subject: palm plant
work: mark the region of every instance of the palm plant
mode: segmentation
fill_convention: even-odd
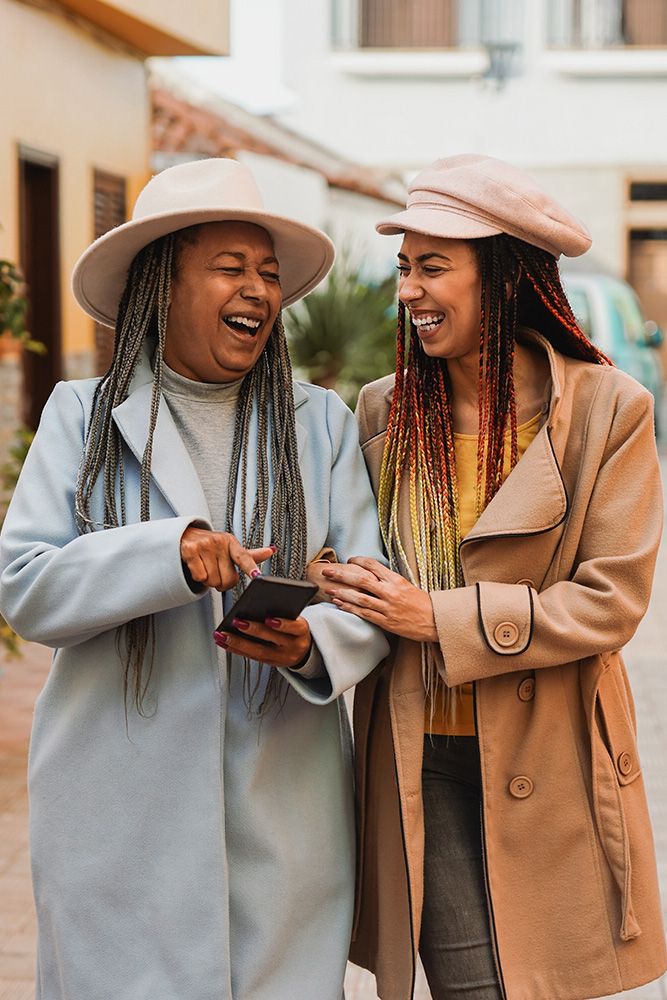
[[[375,282],[364,279],[359,266],[344,252],[340,257],[326,284],[286,311],[285,320],[291,355],[296,368],[311,382],[336,390],[352,406],[362,385],[394,370],[396,325],[395,310],[395,278],[391,276]]]

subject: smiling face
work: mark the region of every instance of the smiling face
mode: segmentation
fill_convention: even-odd
[[[244,222],[213,222],[197,227],[195,241],[182,244],[175,275],[172,279],[164,359],[169,368],[191,379],[204,382],[228,382],[242,378],[254,367],[266,344],[281,306],[282,297],[278,265],[270,236],[261,226]]]
[[[425,352],[428,356],[457,359],[479,354],[481,311],[481,276],[477,257],[471,244],[464,240],[433,237],[406,231],[399,255],[399,298],[407,306]]]

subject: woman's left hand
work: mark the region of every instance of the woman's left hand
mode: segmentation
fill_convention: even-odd
[[[364,557],[353,557],[345,564],[331,564],[322,568],[321,573],[330,584],[324,589],[335,605],[364,619],[391,633],[417,641],[438,641],[431,598],[428,593],[415,586],[398,574],[388,569],[375,559]]]
[[[236,654],[274,667],[293,668],[306,661],[312,645],[312,639],[308,623],[302,616],[295,620],[270,618],[263,623],[235,619],[233,624],[243,635],[226,632],[214,631],[214,640],[219,647]],[[255,637],[264,640],[268,645],[253,641]]]

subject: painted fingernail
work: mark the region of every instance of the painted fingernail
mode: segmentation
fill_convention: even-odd
[[[271,543],[269,547],[274,553],[278,551],[278,547],[275,543]]]
[[[261,575],[261,571],[257,568],[252,571],[250,575],[253,579]]]
[[[233,626],[241,630],[247,630],[249,627],[249,622],[245,620],[235,618],[233,621]]]
[[[265,618],[265,624],[270,627],[275,629],[280,628],[281,624],[281,620],[274,618]]]
[[[214,636],[214,640],[219,647],[226,648],[229,643],[229,637],[226,635],[215,631]]]

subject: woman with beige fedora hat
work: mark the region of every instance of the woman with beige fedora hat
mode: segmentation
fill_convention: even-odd
[[[375,972],[382,1000],[408,1000],[412,994],[418,951],[435,1000],[468,997],[484,1000],[581,1000],[622,991],[661,976],[667,965],[652,840],[635,737],[634,710],[620,650],[634,633],[648,602],[663,518],[650,394],[615,367],[582,334],[561,287],[556,258],[583,254],[592,242],[583,226],[521,171],[489,156],[464,155],[436,161],[412,181],[406,209],[377,225],[381,234],[401,234],[397,373],[365,387],[357,406],[363,450],[378,498],[380,520],[391,569],[371,557],[323,568],[326,589],[337,605],[394,636],[393,654],[357,687],[355,699],[359,849],[357,906],[351,958]]]
[[[5,521],[0,550],[1,611],[21,635],[55,648],[52,669],[36,707],[30,759],[31,851],[39,934],[37,1000],[340,1000],[352,921],[354,870],[354,827],[348,727],[339,695],[372,669],[388,651],[382,631],[325,603],[308,607],[297,620],[236,621],[236,632],[214,632],[239,580],[267,570],[297,579],[320,550],[331,545],[342,558],[359,551],[381,554],[376,511],[352,415],[333,392],[293,381],[279,310],[304,295],[325,276],[333,260],[333,246],[323,232],[265,210],[248,169],[231,160],[213,159],[174,166],[152,179],[140,195],[131,221],[101,237],[83,254],[74,271],[74,295],[91,317],[116,329],[112,365],[102,378],[58,384],[47,405]]]

